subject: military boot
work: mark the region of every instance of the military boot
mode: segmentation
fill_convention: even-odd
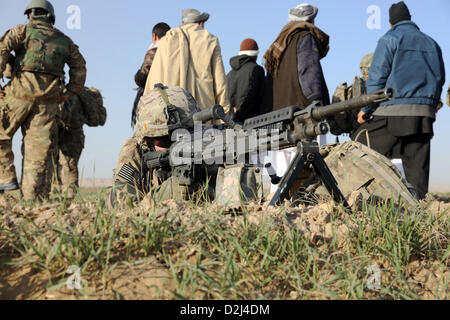
[[[0,191],[10,191],[19,189],[19,185],[17,180],[15,177],[14,179],[6,183],[1,183],[0,186]]]

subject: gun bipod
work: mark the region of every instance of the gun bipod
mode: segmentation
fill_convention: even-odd
[[[270,206],[279,205],[288,197],[291,188],[297,178],[305,167],[305,163],[311,163],[316,173],[330,194],[337,203],[341,203],[345,206],[343,207],[350,208],[345,198],[339,188],[336,181],[326,163],[320,153],[318,144],[316,141],[304,142],[298,142],[296,155],[290,164],[286,172],[283,176],[280,182],[277,190],[270,202]]]

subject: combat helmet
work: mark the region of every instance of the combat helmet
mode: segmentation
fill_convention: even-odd
[[[137,112],[137,119],[134,133],[134,137],[140,142],[144,137],[153,138],[168,136],[175,130],[181,128],[188,129],[193,128],[193,124],[192,115],[196,112],[200,111],[195,100],[192,95],[181,87],[173,86],[166,87],[161,84],[156,84],[154,89],[142,96],[139,102]]]
[[[362,58],[360,65],[360,69],[364,79],[367,80],[370,67],[372,63],[373,57],[373,53],[369,53]]]
[[[42,9],[46,11],[47,13],[46,17],[47,16],[53,24],[55,23],[55,19],[56,19],[53,5],[48,1],[46,0],[32,0],[25,10],[24,14],[26,15],[31,12],[33,16],[34,9]]]

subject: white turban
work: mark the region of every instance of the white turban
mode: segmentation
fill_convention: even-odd
[[[294,8],[290,9],[288,15],[288,20],[291,21],[304,21],[309,22],[314,24],[315,17],[316,17],[318,12],[318,8],[315,6],[307,4],[300,4]]]

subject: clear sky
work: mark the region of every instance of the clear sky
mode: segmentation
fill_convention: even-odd
[[[245,38],[252,37],[259,43],[260,55],[257,61],[262,62],[262,56],[287,22],[287,10],[305,1],[241,0],[216,1],[208,0],[167,0],[163,1],[143,0],[52,0],[56,13],[56,27],[66,33],[78,45],[87,62],[88,75],[86,84],[101,89],[108,112],[108,120],[104,127],[89,128],[85,126],[86,144],[80,162],[80,171],[83,177],[110,178],[123,141],[132,135],[130,124],[132,103],[135,97],[134,74],[140,66],[146,51],[151,43],[151,30],[156,23],[164,21],[172,27],[179,26],[182,9],[193,8],[211,13],[206,28],[219,38],[226,72],[230,70],[229,59],[238,54],[240,42]],[[341,82],[351,82],[354,76],[359,74],[359,64],[362,57],[375,49],[378,39],[389,29],[388,12],[390,5],[398,0],[311,0],[310,3],[320,7],[315,24],[330,36],[330,52],[321,62],[331,95]],[[439,43],[443,51],[447,73],[450,73],[450,0],[406,0],[414,22],[426,33]],[[450,136],[450,108],[445,107],[439,112],[435,126],[435,136],[432,141],[431,184],[450,184],[450,150],[448,141]],[[23,13],[30,0],[0,0],[0,33],[18,24],[27,23]],[[367,22],[377,22],[371,18],[373,11],[367,12],[369,7],[374,5],[380,7],[380,29],[368,29]],[[67,12],[71,5],[79,6],[81,14],[79,28],[69,29],[68,24],[76,27],[76,20],[71,19],[72,14]],[[14,150],[16,157],[16,168],[20,171],[20,129],[14,140]],[[445,102],[445,93],[450,81],[448,74],[442,98]]]

